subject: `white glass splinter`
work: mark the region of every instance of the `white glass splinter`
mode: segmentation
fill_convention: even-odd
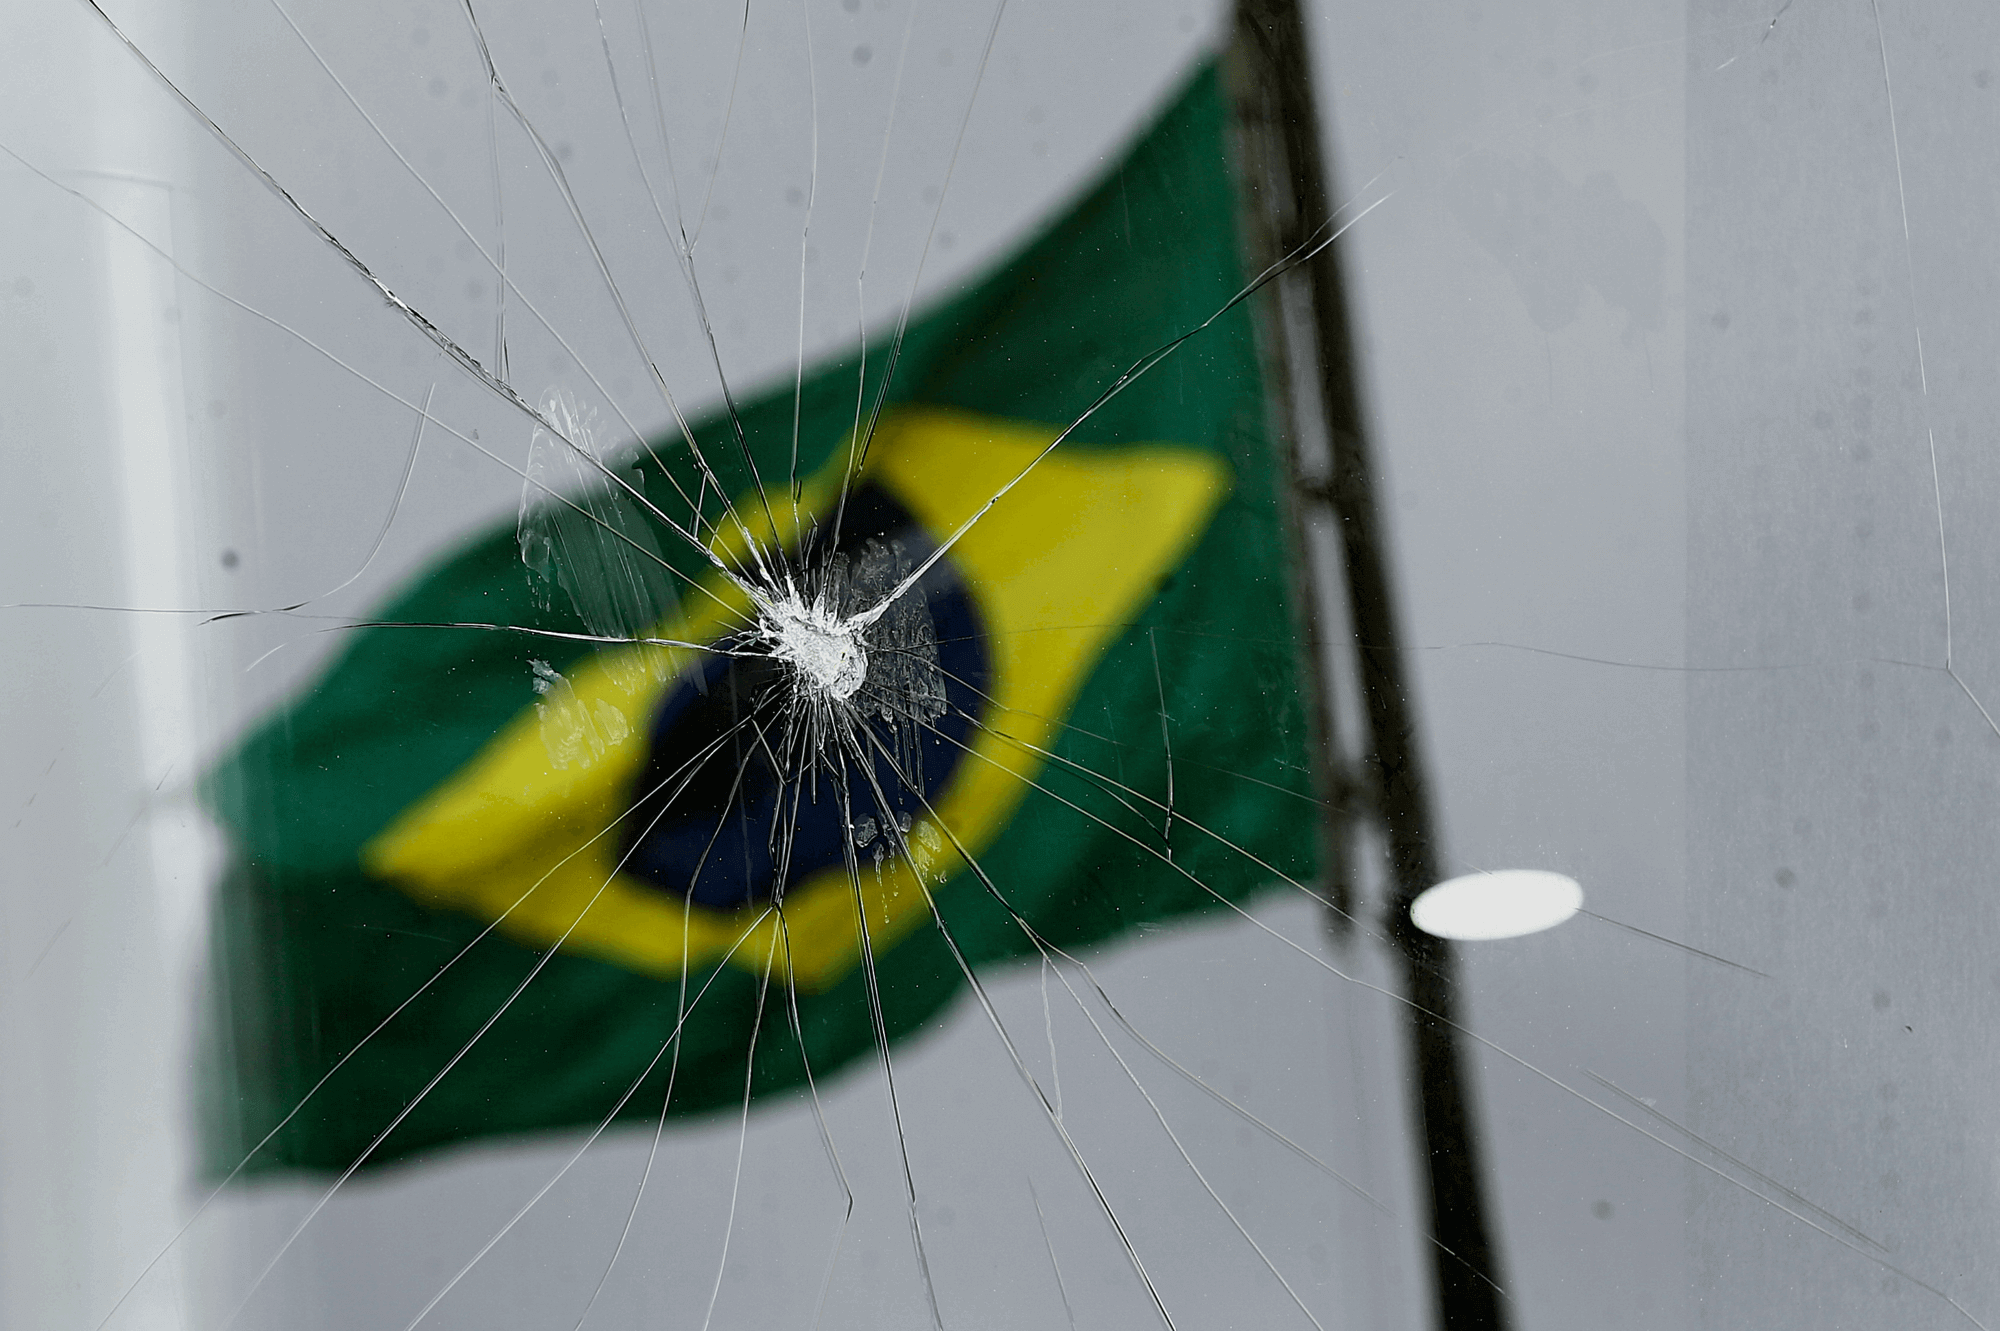
[[[858,691],[867,678],[867,652],[860,639],[860,630],[854,622],[838,617],[819,605],[808,605],[794,598],[776,602],[769,611],[766,629],[773,655],[791,664],[837,700],[845,700]]]
[[[1582,907],[1583,893],[1578,883],[1569,877],[1546,871],[1517,869],[1478,873],[1450,879],[1423,892],[1411,906],[1411,918],[1418,928],[1440,938],[1471,941],[1510,938],[1546,930],[1566,921]]]

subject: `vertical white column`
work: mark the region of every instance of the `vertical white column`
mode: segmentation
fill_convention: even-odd
[[[182,1223],[189,1208],[194,987],[216,844],[191,794],[203,760],[197,615],[157,612],[199,609],[176,274],[159,255],[101,214],[9,161],[0,195],[0,273],[10,305],[0,312],[0,470],[7,495],[0,510],[0,603],[37,602],[63,607],[0,610],[0,669],[8,683],[0,759],[5,925],[0,927],[0,1328],[95,1327]],[[171,254],[182,126],[173,108],[86,10],[65,6],[8,17],[0,36],[36,59],[8,61],[10,77],[36,85],[9,95],[7,144]],[[120,1308],[113,1327],[148,1330],[186,1325],[178,1259],[166,1261]]]
[[[150,1030],[152,1037],[126,1066],[105,1069],[109,1169],[91,1181],[111,1213],[93,1232],[105,1262],[100,1278],[119,1286],[135,1274],[134,1262],[179,1226],[192,1165],[187,1119],[194,1089],[190,1082],[204,909],[216,862],[215,840],[191,790],[203,760],[195,642],[200,618],[179,611],[198,607],[185,409],[183,404],[180,326],[173,270],[132,237],[104,223],[99,335],[109,408],[125,603],[140,610],[125,619],[134,665],[128,695],[131,719],[128,769],[138,778],[140,809],[126,890],[153,923],[146,983],[159,985],[157,1009],[138,992],[105,995],[107,1022]],[[103,179],[93,193],[138,232],[171,254],[174,187],[165,180],[122,176]],[[131,1326],[179,1326],[165,1285],[135,1296]],[[119,141],[146,131],[111,110],[104,125],[108,160],[116,161]],[[126,1088],[140,1091],[137,1103],[125,1103]]]

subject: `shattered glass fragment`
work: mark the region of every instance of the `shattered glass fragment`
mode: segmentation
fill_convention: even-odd
[[[588,632],[619,640],[641,636],[677,608],[679,599],[652,525],[636,502],[645,495],[643,469],[627,460],[613,468],[603,447],[596,409],[580,405],[568,391],[552,391],[542,400],[542,411],[560,434],[537,422],[523,475],[517,527],[520,556],[543,608],[549,608],[558,589]]]

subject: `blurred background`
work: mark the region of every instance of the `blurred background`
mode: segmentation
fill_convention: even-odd
[[[1556,869],[1582,882],[1591,914],[1530,938],[1464,946],[1464,1007],[1508,1303],[1517,1327],[1956,1327],[2000,1317],[1995,1120],[2000,981],[1992,876],[2000,691],[2000,466],[1994,446],[2000,13],[1962,0],[1322,3],[1306,6],[1338,201],[1378,206],[1340,241],[1448,867]],[[409,462],[416,401],[518,467],[530,442],[519,416],[447,364],[152,76],[86,2],[0,14],[0,447],[5,746],[0,766],[0,1327],[221,1327],[325,1184],[258,1181],[202,1211],[189,1135],[206,903],[222,851],[191,784],[242,729],[325,664],[340,631],[431,558],[518,508],[520,474],[438,431]],[[1094,178],[1229,27],[1222,4],[1018,1],[993,9],[906,0],[647,7],[674,174],[724,372],[745,392],[965,284]],[[463,230],[507,251],[507,369],[525,397],[596,384],[649,433],[667,425],[563,201],[493,102],[462,10],[450,3],[102,2],[136,47],[382,280],[483,361],[498,355],[500,284]],[[1173,1077],[1145,1073],[1160,1116],[1325,1327],[1424,1328],[1432,1315],[1399,1012],[1379,944],[1331,941],[1313,902],[1274,894],[1245,919],[1152,927],[1091,959],[1135,1028],[1376,1199],[1372,1205]],[[826,1117],[857,1191],[847,1228],[809,1107],[672,1127],[591,1325],[927,1326],[880,1081],[857,1069],[824,1087]],[[1158,1317],[975,1004],[896,1050],[905,1132],[946,1326],[1146,1326]],[[604,69],[643,73],[633,6],[556,0],[479,7],[496,67],[545,138],[683,407],[714,407],[722,391]],[[1183,1328],[1310,1324],[1239,1236],[1067,994],[1032,965],[995,977],[995,1005],[1063,1086],[1065,1118]],[[301,1231],[236,1326],[402,1327],[575,1151],[576,1136],[471,1146],[354,1179]],[[423,1325],[566,1328],[581,1316],[631,1210],[651,1134],[608,1133]],[[1364,844],[1364,906],[1387,900]]]

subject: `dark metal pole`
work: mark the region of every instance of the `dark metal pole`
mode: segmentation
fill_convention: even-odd
[[[1373,771],[1370,792],[1386,839],[1393,889],[1388,925],[1402,965],[1430,1204],[1429,1229],[1438,1325],[1444,1331],[1504,1331],[1509,1321],[1499,1288],[1498,1252],[1491,1236],[1470,1091],[1455,1027],[1455,961],[1450,945],[1413,927],[1408,909],[1418,894],[1440,880],[1439,858],[1410,689],[1404,674],[1385,535],[1379,513],[1337,247],[1327,247],[1285,279],[1298,284],[1275,300],[1289,378],[1309,385],[1322,422],[1326,448],[1315,465],[1299,445],[1300,395],[1292,394],[1294,536],[1303,555],[1305,530],[1315,517],[1330,518],[1338,540]],[[1260,264],[1297,251],[1332,217],[1303,17],[1297,0],[1238,0],[1231,74],[1244,155],[1248,221]],[[1320,746],[1330,762],[1332,717],[1322,638],[1316,628],[1310,638],[1319,699]],[[1334,909],[1352,910],[1343,864],[1328,862]],[[1331,795],[1329,820],[1343,818],[1346,803],[1333,778],[1322,777],[1323,799]],[[1285,317],[1286,294],[1302,296],[1297,318]],[[1333,836],[1325,847],[1338,856],[1344,837]]]

